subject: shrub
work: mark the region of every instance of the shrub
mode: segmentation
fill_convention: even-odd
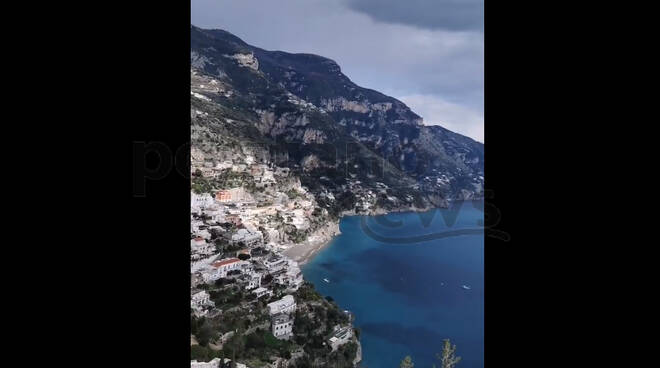
[[[212,360],[215,356],[214,352],[208,348],[198,345],[192,345],[191,348],[191,360],[196,360],[200,362],[206,362]]]

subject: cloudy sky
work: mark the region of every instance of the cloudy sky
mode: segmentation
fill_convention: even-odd
[[[483,0],[207,0],[191,0],[192,24],[204,28],[219,28],[229,31],[250,44],[264,49],[318,54],[335,60],[349,78],[362,87],[374,89],[402,100],[429,125],[439,125],[482,142],[484,121],[483,106]]]

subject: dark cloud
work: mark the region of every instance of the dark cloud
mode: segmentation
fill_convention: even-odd
[[[483,30],[483,14],[484,4],[483,0],[346,0],[350,8],[368,15],[374,20],[389,23],[402,24],[431,29],[464,30]]]

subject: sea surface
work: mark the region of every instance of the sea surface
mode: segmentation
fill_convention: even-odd
[[[350,310],[355,316],[354,325],[360,329],[363,352],[362,366],[372,368],[397,367],[404,356],[411,355],[416,368],[440,366],[434,355],[442,351],[443,339],[448,338],[457,346],[456,355],[463,357],[457,368],[484,367],[484,235],[479,226],[483,223],[483,201],[454,202],[449,209],[440,209],[422,213],[399,213],[380,216],[358,216],[344,217],[340,224],[341,235],[337,237],[302,268],[306,280],[311,281],[322,295],[332,297],[342,309]]]

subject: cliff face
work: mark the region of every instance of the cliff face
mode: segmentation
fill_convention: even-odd
[[[358,86],[342,73],[338,64],[331,60],[317,55],[267,51],[250,45],[226,31],[201,29],[191,26],[192,110],[193,148],[230,151],[235,147],[251,147],[268,161],[280,166],[289,168],[326,208],[338,207],[333,213],[343,210],[366,212],[370,209],[421,208],[441,205],[447,199],[464,199],[482,196],[483,186],[483,144],[438,126],[424,126],[421,118],[400,101],[375,91]],[[224,155],[236,155],[237,149]]]

